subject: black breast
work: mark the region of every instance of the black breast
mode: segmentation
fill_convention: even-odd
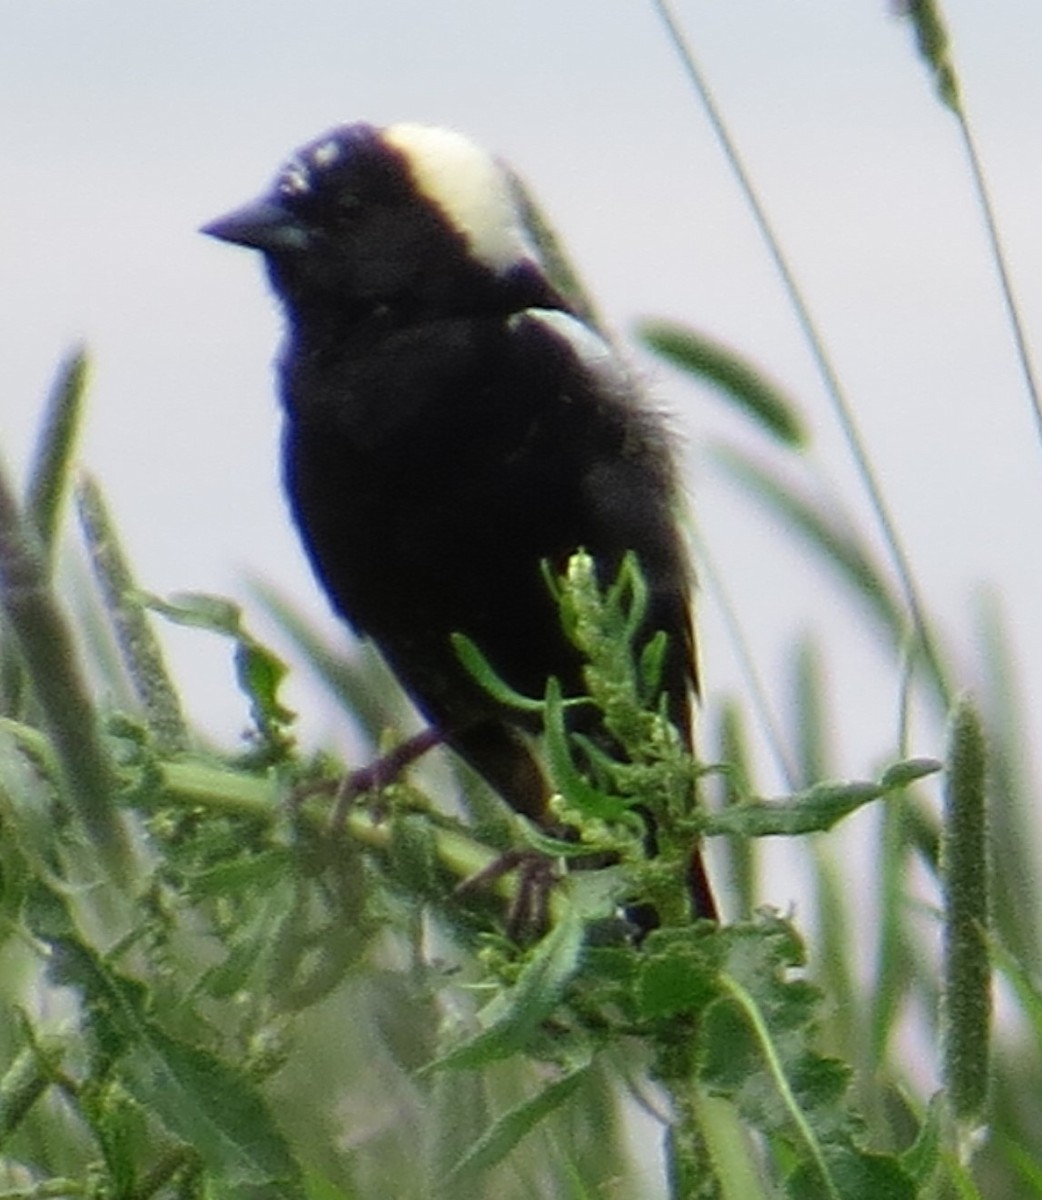
[[[564,637],[541,573],[543,559],[559,565],[579,546],[591,550],[607,576],[614,573],[625,550],[634,548],[674,598],[660,616],[674,626],[686,608],[686,572],[673,525],[668,456],[645,412],[599,385],[568,344],[537,320],[447,319],[399,328],[382,337],[324,352],[291,344],[284,366],[286,480],[292,507],[313,565],[336,607],[355,627],[373,638],[431,718],[449,724],[471,720],[491,705],[462,674],[449,643],[449,633],[462,630],[477,643],[504,678],[521,691],[541,696],[547,676],[556,674],[570,691],[579,687],[577,656]]]

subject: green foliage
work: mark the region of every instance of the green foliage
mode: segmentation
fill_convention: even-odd
[[[145,606],[136,586],[132,571],[121,546],[99,485],[88,476],[82,479],[77,491],[80,520],[91,561],[97,566],[96,577],[104,598],[109,621],[120,648],[131,686],[144,711],[148,727],[159,749],[174,754],[186,747],[189,735],[176,688],[168,673],[159,642],[147,618]]]
[[[240,606],[224,598],[196,593],[179,595],[168,600],[147,597],[147,605],[174,623],[207,630],[230,638],[234,645],[234,665],[240,690],[248,698],[256,745],[254,756],[259,763],[276,764],[289,754],[293,744],[288,729],[295,715],[281,704],[278,693],[287,673],[287,666],[271,649],[257,640],[244,625]],[[137,662],[133,653],[128,657],[130,662]],[[149,724],[155,730],[156,722],[154,717]]]
[[[963,699],[953,713],[947,782],[941,864],[946,917],[944,953],[944,1060],[947,1089],[953,1116],[971,1132],[985,1112],[988,1088],[991,969],[986,939],[989,926],[989,873],[986,820],[986,747],[980,719],[972,704]]]
[[[639,645],[647,588],[632,559],[606,590],[581,552],[554,586],[565,627],[587,659],[587,696],[563,699],[552,680],[543,699],[514,698],[543,712],[561,812],[577,839],[561,843],[529,830],[522,842],[560,862],[579,860],[553,889],[550,932],[527,947],[506,941],[491,893],[459,884],[495,864],[497,854],[401,776],[384,788],[373,811],[357,806],[331,827],[313,765],[298,758],[279,691],[286,669],[245,627],[239,607],[212,596],[146,601],[162,617],[234,639],[237,679],[257,731],[248,755],[204,755],[185,731],[172,738],[171,704],[155,697],[174,690],[150,633],[117,638],[139,712],[95,715],[114,782],[110,800],[142,846],[117,887],[99,866],[85,820],[47,821],[61,799],[61,748],[29,711],[4,718],[1,764],[5,954],[16,964],[0,1000],[11,1016],[0,1096],[0,1126],[8,1170],[37,1190],[133,1197],[363,1195],[514,1187],[517,1195],[558,1194],[554,1179],[571,1178],[579,1195],[627,1169],[617,1150],[592,1154],[574,1139],[582,1110],[592,1105],[610,1125],[619,1093],[639,1071],[674,1112],[665,1143],[675,1196],[696,1195],[721,1177],[776,1178],[791,1195],[915,1195],[912,1177],[897,1159],[867,1148],[865,1124],[850,1105],[850,1068],[814,1049],[822,996],[802,978],[803,946],[791,924],[768,912],[722,928],[687,916],[686,862],[697,837],[753,838],[824,831],[853,809],[902,789],[937,768],[929,761],[898,762],[875,784],[819,784],[780,801],[756,800],[743,784],[729,807],[710,813],[695,805],[695,784],[711,769],[692,760],[658,700],[661,637]],[[292,1089],[305,1028],[367,987],[376,991],[358,1042],[378,1045],[401,1087],[444,1100],[435,1120],[421,1103],[367,1153],[338,1154],[323,1094]],[[95,484],[90,485],[86,526],[102,599],[114,626],[148,619]],[[596,705],[618,749],[612,754],[569,733],[565,714],[572,704]],[[367,1053],[347,1046],[322,1071],[343,1103]],[[453,1078],[487,1082],[472,1095],[475,1121],[446,1123]],[[665,922],[638,945],[619,911],[652,900]],[[39,990],[64,997],[73,1019],[56,1028],[25,1004]],[[734,1166],[735,1133],[744,1126],[759,1131],[771,1153]],[[389,1145],[417,1143],[431,1147],[408,1170],[387,1167]],[[419,937],[421,913],[445,943],[439,958],[429,958]],[[459,643],[473,670],[500,691],[476,647]],[[650,813],[661,853],[649,860],[642,829]],[[529,1147],[547,1137],[554,1150],[538,1169]],[[396,978],[412,980],[409,1001],[395,1012]]]

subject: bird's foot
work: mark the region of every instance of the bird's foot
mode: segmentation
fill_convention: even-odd
[[[506,875],[514,871],[518,872],[518,885],[507,912],[505,932],[515,942],[531,941],[545,933],[550,926],[549,911],[551,891],[559,876],[556,860],[547,855],[531,849],[515,849],[504,852],[484,868],[468,877],[456,887],[455,894],[459,897],[493,885]]]

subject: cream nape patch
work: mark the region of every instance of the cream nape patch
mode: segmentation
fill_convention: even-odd
[[[527,259],[538,261],[538,257],[526,235],[506,174],[495,158],[464,136],[448,128],[403,122],[383,129],[384,140],[405,157],[416,185],[444,214],[465,237],[475,258],[496,272],[501,273]]]

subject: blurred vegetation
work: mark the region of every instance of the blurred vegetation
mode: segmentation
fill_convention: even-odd
[[[634,642],[644,593],[632,563],[603,591],[581,554],[555,586],[564,618],[587,658],[587,699],[603,711],[623,752],[616,761],[569,734],[559,690],[517,701],[541,708],[561,813],[579,840],[559,842],[527,827],[438,750],[383,782],[326,754],[303,755],[281,693],[288,666],[251,632],[249,614],[219,596],[151,597],[135,577],[98,483],[73,471],[87,375],[82,352],[60,366],[22,496],[0,475],[0,1197],[367,1199],[371,1197],[623,1198],[851,1200],[1042,1195],[1042,937],[1027,731],[999,611],[982,612],[977,695],[962,694],[963,670],[932,623],[837,386],[834,395],[883,531],[863,529],[817,486],[806,418],[752,362],[676,321],[650,320],[641,332],[648,346],[734,403],[738,422],[761,430],[762,453],[720,447],[715,462],[835,579],[901,680],[907,709],[920,705],[948,730],[944,745],[911,748],[903,715],[895,719],[893,763],[875,780],[838,783],[822,650],[811,637],[796,645],[778,726],[757,699],[720,698],[704,717],[700,762],[691,761],[656,699],[661,645]],[[374,655],[343,656],[269,588],[255,597],[358,735],[362,767],[409,744],[404,700]],[[170,620],[229,641],[250,732],[241,747],[217,748],[187,717],[155,630]],[[559,869],[546,934],[516,942],[504,934],[517,879],[492,869],[509,846],[543,854]],[[762,836],[796,837],[817,906],[809,934],[760,904]],[[863,805],[877,806],[876,895],[857,895],[826,831]],[[696,839],[717,839],[728,921],[720,926],[689,917],[685,864]],[[944,103],[959,116],[957,79],[937,6],[907,4]],[[73,500],[94,582],[71,597],[56,586],[55,558]],[[764,739],[788,777],[787,795],[766,800],[756,782]],[[638,944],[620,913],[640,900],[654,900],[664,924]],[[639,813],[655,817],[662,854],[647,860]],[[997,975],[1009,1017],[993,1032],[991,1001]],[[691,75],[704,86],[665,5],[659,5]],[[494,689],[478,646],[460,650]],[[614,865],[567,869],[580,852]],[[868,930],[876,939],[868,964],[858,950]],[[487,887],[459,887],[484,871]]]

